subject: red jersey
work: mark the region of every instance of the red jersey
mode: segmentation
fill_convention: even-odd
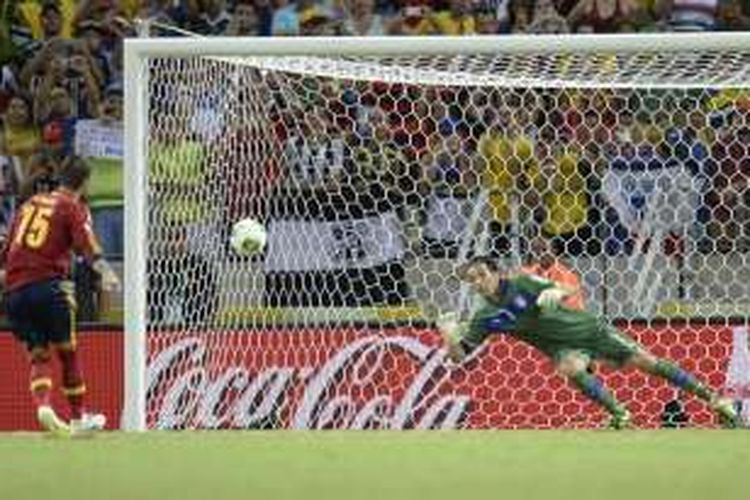
[[[73,251],[92,259],[100,254],[101,250],[92,229],[91,216],[88,208],[68,191],[60,189],[50,193],[36,195],[21,205],[14,219],[2,252],[2,259],[6,272],[6,290],[11,291],[31,283],[57,278],[67,279],[69,275]]]

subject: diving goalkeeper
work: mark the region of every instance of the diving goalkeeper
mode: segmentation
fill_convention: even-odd
[[[739,420],[731,400],[722,398],[691,375],[669,361],[658,359],[633,340],[604,321],[585,311],[576,311],[560,305],[561,301],[574,292],[563,285],[543,279],[531,274],[510,275],[501,270],[495,260],[479,255],[458,268],[459,277],[483,298],[483,304],[467,322],[459,322],[454,315],[442,316],[438,325],[448,349],[449,358],[458,363],[472,352],[491,334],[506,333],[535,347],[551,358],[559,372],[588,397],[606,409],[611,415],[610,427],[617,429],[628,427],[631,422],[630,412],[603,386],[602,382],[586,370],[592,360],[602,360],[620,367],[630,365],[641,371],[664,378],[672,384],[705,400],[718,415],[722,424],[729,427],[737,427]]]

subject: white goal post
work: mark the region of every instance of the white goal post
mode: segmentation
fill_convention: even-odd
[[[125,272],[124,289],[125,315],[124,354],[125,379],[122,429],[138,431],[161,425],[149,422],[147,400],[150,382],[147,378],[148,334],[150,330],[165,336],[163,324],[149,325],[150,306],[146,293],[150,286],[148,264],[150,238],[149,229],[149,193],[159,189],[148,185],[149,152],[154,117],[149,107],[154,98],[150,75],[161,66],[155,60],[182,59],[213,59],[229,65],[248,65],[263,71],[277,71],[333,77],[340,72],[343,80],[406,82],[428,85],[454,85],[459,87],[581,89],[615,88],[670,89],[715,89],[750,88],[750,33],[671,34],[559,35],[450,37],[300,38],[174,38],[126,39],[124,52],[125,89]],[[203,323],[183,324],[180,334],[201,330]],[[236,329],[254,328],[253,320],[246,319],[229,326]],[[645,265],[658,257],[648,256],[630,267]],[[643,273],[636,280],[641,287],[652,279]],[[641,311],[625,312],[613,316],[644,316]],[[651,297],[657,290],[644,290],[644,297]],[[234,118],[241,121],[245,115],[238,112]],[[737,258],[747,265],[744,255]],[[294,422],[302,421],[299,412]],[[623,269],[623,277],[632,270]]]

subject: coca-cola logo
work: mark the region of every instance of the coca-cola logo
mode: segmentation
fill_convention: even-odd
[[[451,372],[445,367],[446,351],[428,346],[412,337],[371,335],[343,344],[318,366],[237,366],[209,349],[201,337],[191,337],[180,340],[158,352],[150,361],[147,372],[147,410],[150,425],[157,428],[253,428],[263,425],[301,429],[343,428],[355,429],[456,428],[461,426],[469,410],[470,398],[466,395],[452,393],[447,383]],[[393,367],[396,360],[401,368]]]

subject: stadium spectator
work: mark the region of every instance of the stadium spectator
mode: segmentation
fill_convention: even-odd
[[[85,55],[92,65],[92,69],[100,76],[98,81],[104,86],[114,83],[112,76],[112,63],[113,53],[112,32],[104,25],[95,21],[83,21],[77,25],[76,32],[77,36],[83,40],[83,45],[81,48],[81,54]]]
[[[185,137],[178,122],[167,119],[157,119],[149,152],[151,184],[155,187],[150,216],[165,228],[164,234],[157,235],[149,244],[155,248],[154,255],[148,262],[150,283],[148,289],[148,300],[152,307],[153,321],[200,323],[211,320],[215,311],[218,286],[215,263],[205,255],[220,246],[216,240],[217,235],[204,230],[214,211],[205,193],[212,177],[217,173],[207,168],[211,147],[207,144]]]
[[[736,249],[746,251],[750,250],[750,214],[747,209],[750,205],[750,162],[748,153],[750,149],[750,127],[743,125],[725,129],[712,148],[711,155],[716,170],[711,172],[711,185],[706,195],[707,207],[710,211],[707,228],[708,239],[702,243],[706,252],[728,252]]]
[[[718,19],[718,27],[723,30],[736,30],[740,31],[745,30],[750,26],[750,18],[748,10],[750,7],[749,3],[738,0],[723,0],[719,2]]]
[[[667,26],[666,12],[668,0],[635,0],[636,9],[631,14],[627,22],[622,27],[621,31],[657,32],[666,30]]]
[[[526,29],[526,33],[541,34],[561,34],[570,32],[570,28],[567,19],[562,16],[558,13],[557,8],[553,0],[537,0],[534,5],[532,21]]]
[[[63,156],[68,156],[73,154],[75,135],[75,127],[78,117],[74,112],[74,103],[68,91],[62,86],[53,87],[48,93],[45,89],[37,95],[42,95],[45,101],[40,101],[36,104],[38,111],[38,121],[42,127],[42,136],[45,144]]]
[[[100,85],[103,81],[97,77],[97,71],[90,58],[83,53],[74,50],[68,58],[58,57],[52,60],[36,91],[35,112],[35,117],[38,122],[44,123],[52,117],[58,118],[63,115],[68,115],[73,117],[88,118],[97,116],[101,97]],[[66,104],[64,97],[70,100]],[[67,104],[71,109],[64,109]],[[59,97],[59,101],[54,98]]]
[[[403,220],[411,207],[419,204],[423,200],[417,194],[422,178],[418,162],[406,154],[403,148],[396,143],[393,130],[382,119],[373,134],[366,137],[358,137],[354,135],[349,137],[344,171],[340,173],[339,179],[346,179],[341,183],[353,186],[355,192],[368,192],[373,202],[384,210],[394,207]]]
[[[227,5],[225,0],[198,0],[199,8],[196,18],[190,25],[190,30],[203,35],[220,35],[225,34],[232,20],[232,16],[227,9]]]
[[[345,5],[346,18],[343,23],[342,34],[353,36],[381,36],[386,34],[386,24],[383,18],[380,14],[375,12],[375,0],[346,0]]]
[[[95,232],[100,239],[104,255],[118,258],[124,255],[123,226],[123,176],[122,161],[111,157],[91,158],[92,174],[89,185],[89,205],[91,210]],[[122,116],[123,118],[122,86],[114,85],[107,88],[98,114],[98,118],[87,122],[91,128],[95,127],[100,135],[122,137],[123,131]]]
[[[32,110],[28,100],[20,95],[15,95],[10,101],[4,117],[2,132],[6,155],[18,158],[25,172],[28,167],[28,160],[37,150],[41,143],[41,136],[39,128],[33,123]]]
[[[122,39],[117,39],[113,41],[112,51],[112,55],[109,68],[111,72],[109,81],[112,82],[108,85],[118,85],[123,83],[123,66],[124,62],[123,55],[123,51],[124,45]]]
[[[606,99],[599,94],[595,94],[594,96],[581,98],[575,106],[577,112],[582,113],[582,121],[578,121],[578,125],[573,131],[575,142],[587,149],[590,155],[598,157],[603,157],[607,149],[612,147],[614,142],[615,134],[612,126],[606,122],[603,110],[607,109],[607,104]]]
[[[344,153],[345,147],[344,140],[336,129],[335,124],[324,114],[320,116],[313,113],[306,113],[305,120],[298,124],[297,130],[292,131],[284,146],[284,155],[287,160],[287,171],[293,176],[288,180],[293,181],[297,188],[307,187],[314,188],[323,186],[330,180],[338,176],[344,166]]]
[[[537,144],[537,163],[529,173],[530,183],[541,196],[541,204],[537,205],[541,208],[542,229],[546,235],[562,245],[562,251],[569,255],[578,255],[584,251],[586,242],[591,236],[581,232],[588,222],[588,197],[586,191],[586,182],[578,167],[579,155],[575,148],[564,147],[553,132],[546,144]]]
[[[533,11],[533,0],[510,0],[509,9],[509,21],[510,31],[513,33],[525,33],[532,21]]]
[[[253,4],[258,17],[259,36],[272,36],[272,31],[273,9],[272,0],[240,0],[242,4],[246,1]]]
[[[465,195],[468,189],[474,187],[474,165],[466,149],[465,142],[455,129],[449,129],[440,133],[437,140],[423,157],[423,168],[431,183],[434,190],[441,193],[453,195]]]
[[[124,13],[127,19],[131,20],[136,17],[143,19],[148,19],[162,24],[168,26],[183,28],[187,27],[187,20],[194,9],[195,1],[185,2],[175,2],[171,0],[151,0],[147,1],[131,0],[131,3],[137,3],[137,6],[123,6]]]
[[[490,225],[494,240],[493,247],[500,252],[508,250],[510,243],[506,235],[518,221],[513,219],[519,216],[521,206],[534,207],[539,205],[538,193],[528,189],[528,172],[535,167],[534,144],[529,128],[530,118],[527,111],[520,108],[514,115],[506,106],[508,99],[497,113],[489,112],[485,116],[489,127],[479,140],[477,151],[477,167],[482,176],[482,182],[489,193],[489,202],[492,212],[492,221]]]
[[[11,98],[20,92],[20,88],[17,76],[19,70],[20,58],[14,57],[0,68],[0,114],[4,113]]]
[[[447,35],[471,35],[477,33],[477,28],[476,19],[473,11],[472,0],[450,0],[448,3],[448,8],[437,11],[430,17],[430,21],[436,34]]]
[[[226,28],[224,34],[228,36],[257,36],[261,34],[261,17],[255,4],[251,1],[246,1],[241,3],[237,3],[233,12],[231,19]]]
[[[580,0],[567,16],[568,21],[575,32],[611,33],[626,30],[631,30],[637,16],[638,6],[634,0]]]
[[[717,17],[719,13],[719,6],[720,0],[666,0],[667,4],[666,10],[669,20],[669,26],[672,31],[710,31],[715,29],[717,25]]]
[[[317,5],[313,4],[299,12],[300,31],[300,35],[305,36],[337,36],[341,34],[342,25],[341,24],[341,19],[337,18],[336,13],[328,9]]]
[[[15,210],[17,198],[19,194],[24,174],[21,163],[18,157],[7,154],[4,142],[4,134],[0,134],[0,235],[4,235],[7,231],[8,227],[12,220]]]
[[[389,23],[388,33],[392,35],[402,35],[406,36],[415,35],[425,35],[434,33],[434,24],[430,21],[431,10],[428,6],[424,5],[420,2],[412,0],[405,2],[403,6]]]
[[[271,34],[274,36],[296,36],[300,34],[300,23],[299,14],[303,7],[312,3],[308,0],[302,0],[299,4],[291,2],[288,0],[275,0],[274,4],[275,8],[273,14],[271,28]]]
[[[77,25],[83,22],[90,21],[101,24],[107,24],[112,18],[120,13],[121,9],[118,5],[119,2],[115,0],[85,0],[77,2],[74,24]]]
[[[47,40],[57,37],[69,39],[73,37],[76,3],[72,0],[45,0],[41,2],[28,1],[18,4],[18,18],[25,27],[29,29],[31,38],[38,41]]]
[[[504,28],[507,32],[508,13],[507,15],[507,5],[499,6],[494,6],[491,2],[481,1],[475,8],[476,29],[477,33],[489,35],[501,33]],[[498,2],[500,5],[504,2]]]
[[[19,75],[19,80],[22,86],[34,91],[38,83],[38,79],[47,71],[48,64],[62,51],[66,41],[60,38],[54,38],[43,43],[38,50],[32,50],[28,52],[29,59],[21,68]]]

